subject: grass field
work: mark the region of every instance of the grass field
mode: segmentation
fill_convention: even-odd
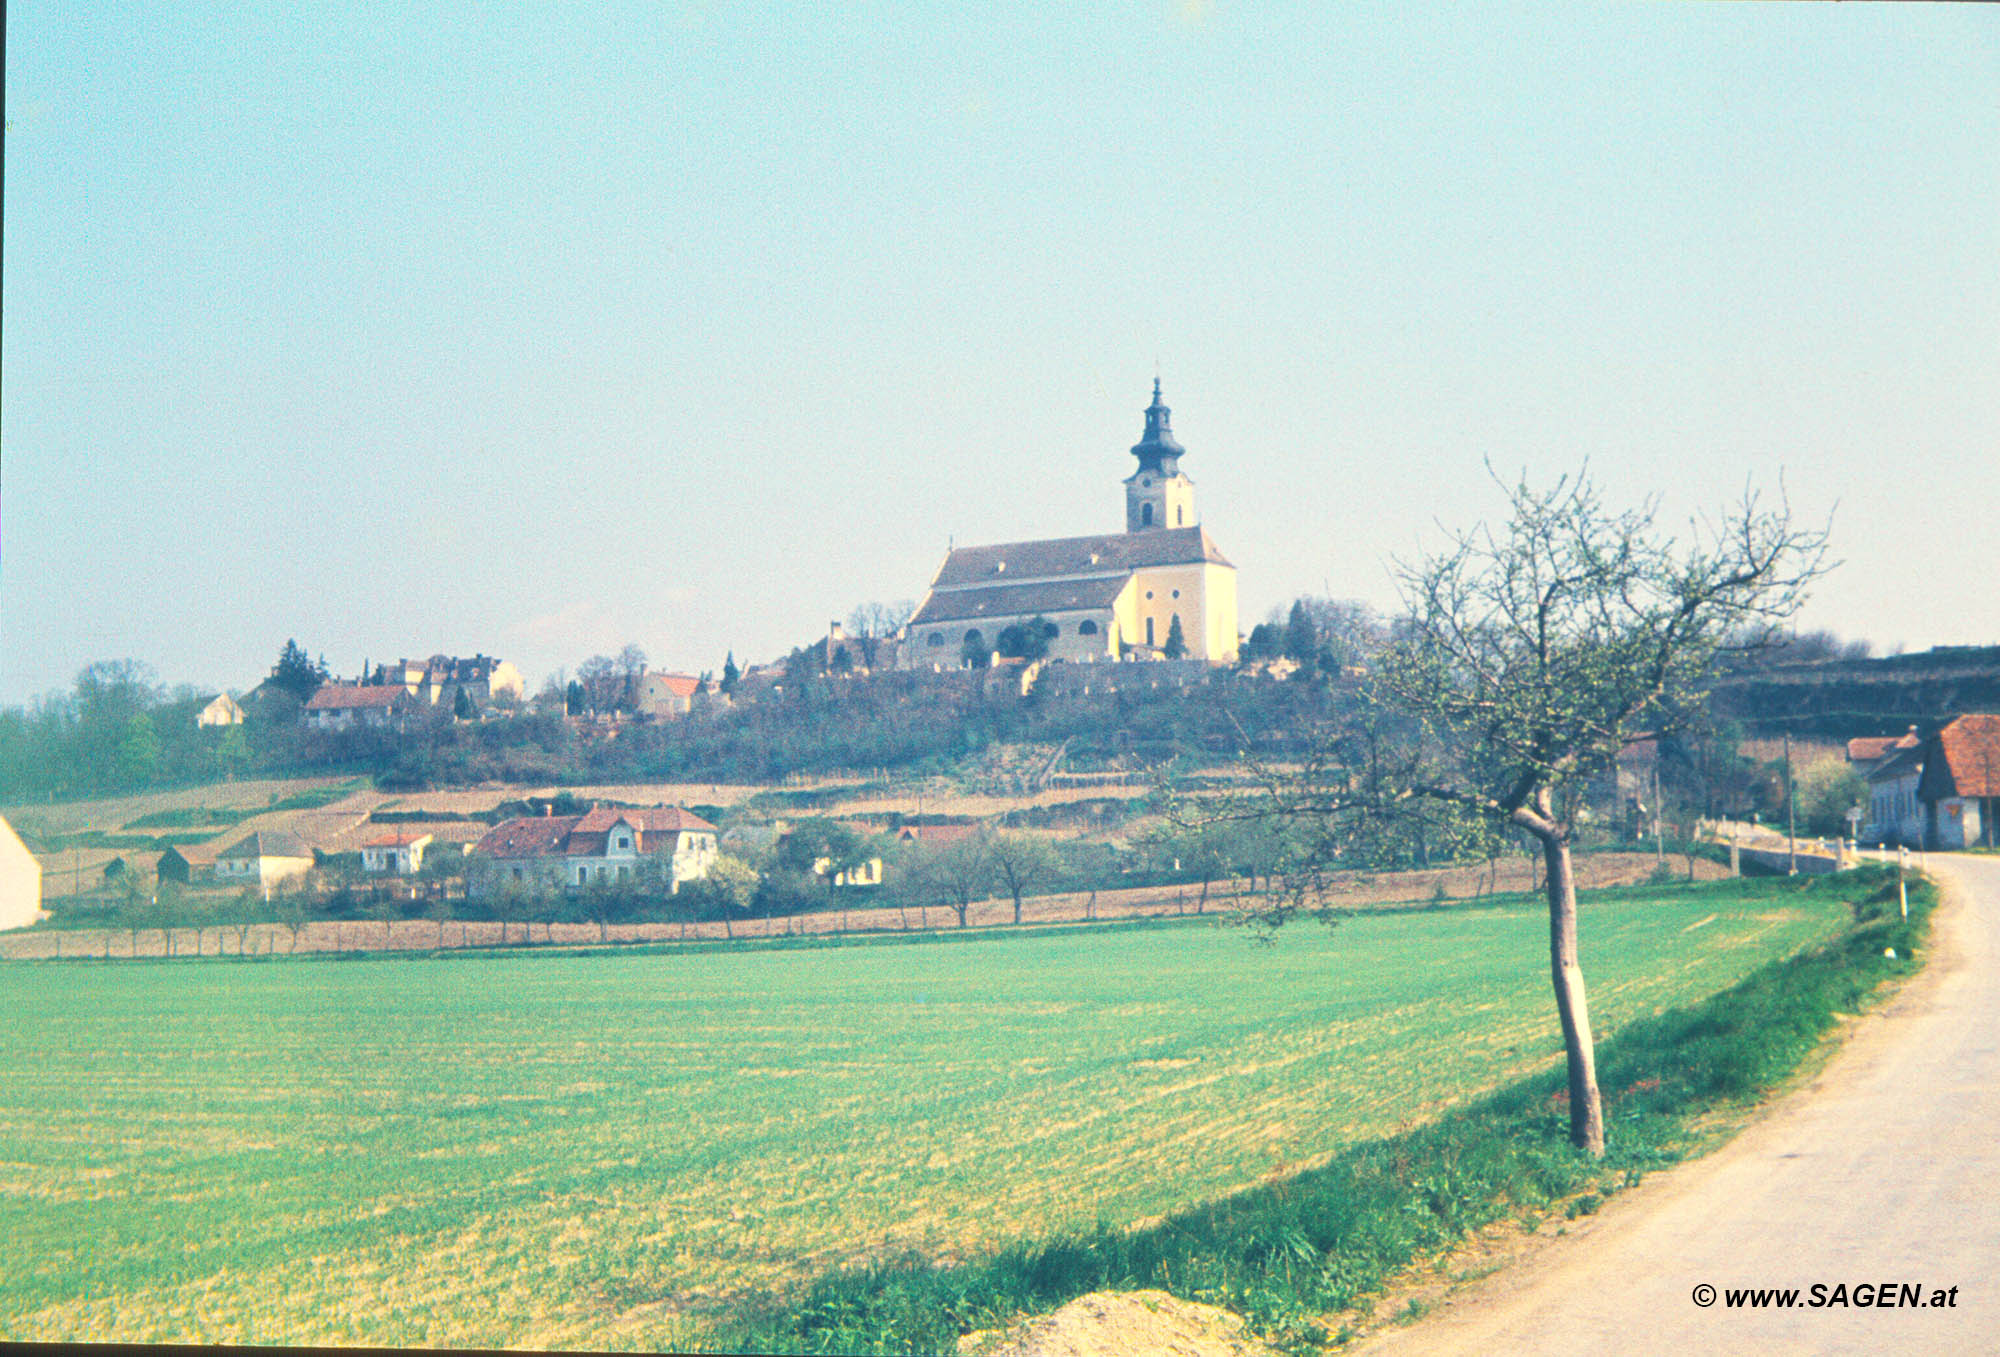
[[[0,1037],[0,1338],[593,1347],[690,1345],[718,1302],[806,1279],[830,1266],[910,1247],[942,1260],[975,1255],[1020,1234],[1105,1219],[1121,1226],[1298,1167],[1555,1060],[1559,1047],[1547,996],[1544,916],[1528,904],[1351,920],[1332,933],[1299,926],[1268,946],[1202,923],[1058,937],[693,955],[7,966],[10,1023]],[[1600,1033],[1728,985],[1772,956],[1833,934],[1845,908],[1773,883],[1624,894],[1585,906],[1584,956]]]

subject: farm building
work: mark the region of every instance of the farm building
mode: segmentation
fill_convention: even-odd
[[[651,884],[675,893],[682,882],[706,877],[718,853],[717,827],[678,807],[642,809],[595,809],[582,816],[519,817],[494,827],[475,844],[467,861],[468,895],[480,899],[513,887],[529,891],[578,890],[595,883]]]
[[[635,695],[635,707],[639,714],[662,718],[688,716],[701,681],[694,676],[650,671],[640,678]]]
[[[1863,837],[1915,847],[1946,850],[2000,845],[2000,714],[1963,714],[1920,741],[1912,735],[1885,742],[1880,750],[1857,740],[1850,745],[1850,759],[1856,763],[1875,758],[1866,773],[1870,794],[1870,815]]]
[[[420,704],[402,686],[338,684],[329,682],[321,686],[305,706],[301,719],[314,730],[339,731],[362,725],[385,727],[398,723]]]
[[[285,831],[255,831],[215,855],[214,880],[224,884],[250,884],[265,890],[285,880],[301,877],[316,864],[312,848],[296,835]]]
[[[1949,722],[1919,748],[1922,766],[1916,794],[1923,807],[1923,846],[1936,849],[1960,849],[1978,846],[2000,846],[2000,827],[1993,823],[2000,810],[2000,714],[1965,714]]]
[[[371,839],[363,843],[360,851],[363,870],[370,873],[392,873],[398,875],[413,875],[421,870],[425,851],[433,841],[433,835],[428,833],[417,834],[400,832]]]
[[[170,845],[160,856],[156,868],[159,879],[187,884],[210,880],[215,874],[216,851],[211,845]]]
[[[24,927],[34,923],[44,914],[41,908],[42,866],[4,818],[0,816],[0,929]]]

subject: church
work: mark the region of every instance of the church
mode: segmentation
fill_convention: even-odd
[[[1185,658],[1220,663],[1235,661],[1239,643],[1235,569],[1199,524],[1192,481],[1178,464],[1186,452],[1174,438],[1157,377],[1142,439],[1131,451],[1138,465],[1123,482],[1125,531],[1118,533],[951,549],[904,632],[897,659],[903,669],[957,668],[971,651],[995,651],[1001,631],[1039,618],[1050,627],[1048,657],[1079,662],[1163,659],[1177,622]]]

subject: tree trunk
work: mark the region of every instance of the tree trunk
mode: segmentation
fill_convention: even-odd
[[[1564,1039],[1567,1060],[1571,1143],[1594,1157],[1601,1157],[1604,1149],[1604,1126],[1594,1061],[1594,1045],[1578,952],[1575,887],[1568,841],[1559,833],[1541,836],[1547,876],[1552,980]]]
[[[1013,904],[1013,923],[1019,925],[1022,921],[1022,898],[1018,889],[1012,892]]]

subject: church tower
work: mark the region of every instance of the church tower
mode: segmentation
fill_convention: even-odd
[[[1179,469],[1178,460],[1185,451],[1174,438],[1170,426],[1170,409],[1162,403],[1160,381],[1156,376],[1152,404],[1145,410],[1146,422],[1143,440],[1130,450],[1138,460],[1137,470],[1126,480],[1126,533],[1139,533],[1161,528],[1191,527],[1199,523],[1195,511],[1192,481]]]

